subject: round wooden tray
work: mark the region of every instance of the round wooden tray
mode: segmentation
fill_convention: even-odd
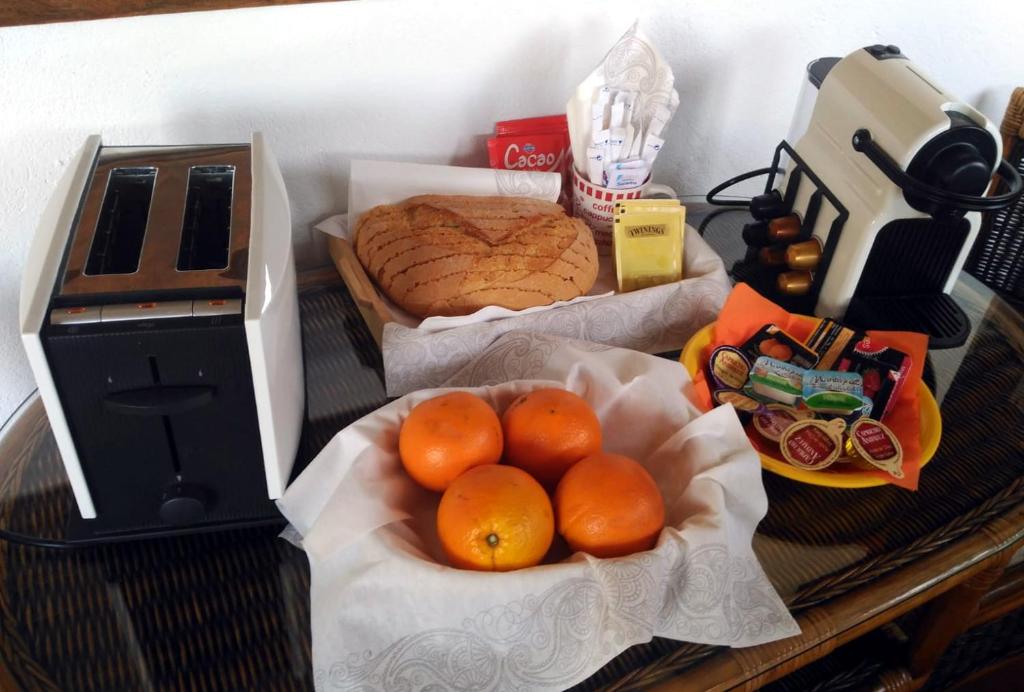
[[[887,481],[877,473],[853,468],[849,465],[834,465],[823,471],[811,471],[796,467],[783,460],[759,451],[762,467],[774,473],[803,483],[838,488],[864,488],[888,485]],[[941,416],[937,402],[923,380],[919,385],[919,394],[921,427],[921,459],[920,464],[922,468],[932,459],[940,442],[942,427]],[[693,377],[703,365],[701,354],[711,342],[715,323],[713,322],[700,330],[688,341],[681,353],[680,361]]]

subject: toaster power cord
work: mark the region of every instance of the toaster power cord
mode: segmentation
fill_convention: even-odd
[[[0,539],[10,543],[32,547],[51,549],[71,549],[78,547],[73,543],[57,539],[47,539],[15,532],[0,528]]]

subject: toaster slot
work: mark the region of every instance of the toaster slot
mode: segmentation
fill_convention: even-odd
[[[177,263],[178,271],[225,269],[228,265],[230,241],[231,211],[235,171],[235,167],[227,165],[203,165],[190,167],[188,177],[186,203]]]
[[[112,168],[109,176],[92,242],[86,264],[85,275],[129,274],[137,271],[147,226],[157,171],[155,167]]]

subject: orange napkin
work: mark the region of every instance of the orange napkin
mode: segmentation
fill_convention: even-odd
[[[899,439],[904,453],[904,478],[897,479],[881,471],[871,472],[890,483],[912,490],[917,489],[920,470],[921,448],[918,392],[928,345],[928,335],[910,332],[878,331],[868,330],[868,335],[879,344],[894,348],[907,354],[911,359],[911,368],[899,393],[895,404],[883,421]],[[765,324],[773,323],[801,342],[806,341],[819,322],[820,318],[791,314],[762,296],[744,283],[735,286],[718,317],[711,342],[701,355],[701,364],[706,363],[712,350],[721,345],[741,345]],[[694,378],[698,402],[706,411],[713,406],[703,367]],[[756,435],[751,435],[752,443],[760,449],[766,445]],[[827,472],[844,473],[843,468],[834,466]],[[760,451],[778,452],[769,448]]]

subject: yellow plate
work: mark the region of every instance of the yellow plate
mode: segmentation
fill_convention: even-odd
[[[763,467],[776,474],[801,482],[823,486],[843,488],[862,488],[886,485],[886,481],[870,472],[858,470],[827,471],[810,471],[793,466],[783,460],[759,452]],[[920,385],[919,401],[921,424],[921,468],[931,460],[938,446],[942,430],[941,416],[937,402],[923,380]],[[711,323],[696,333],[685,346],[679,360],[693,377],[701,366],[701,353],[711,342],[715,323]]]

